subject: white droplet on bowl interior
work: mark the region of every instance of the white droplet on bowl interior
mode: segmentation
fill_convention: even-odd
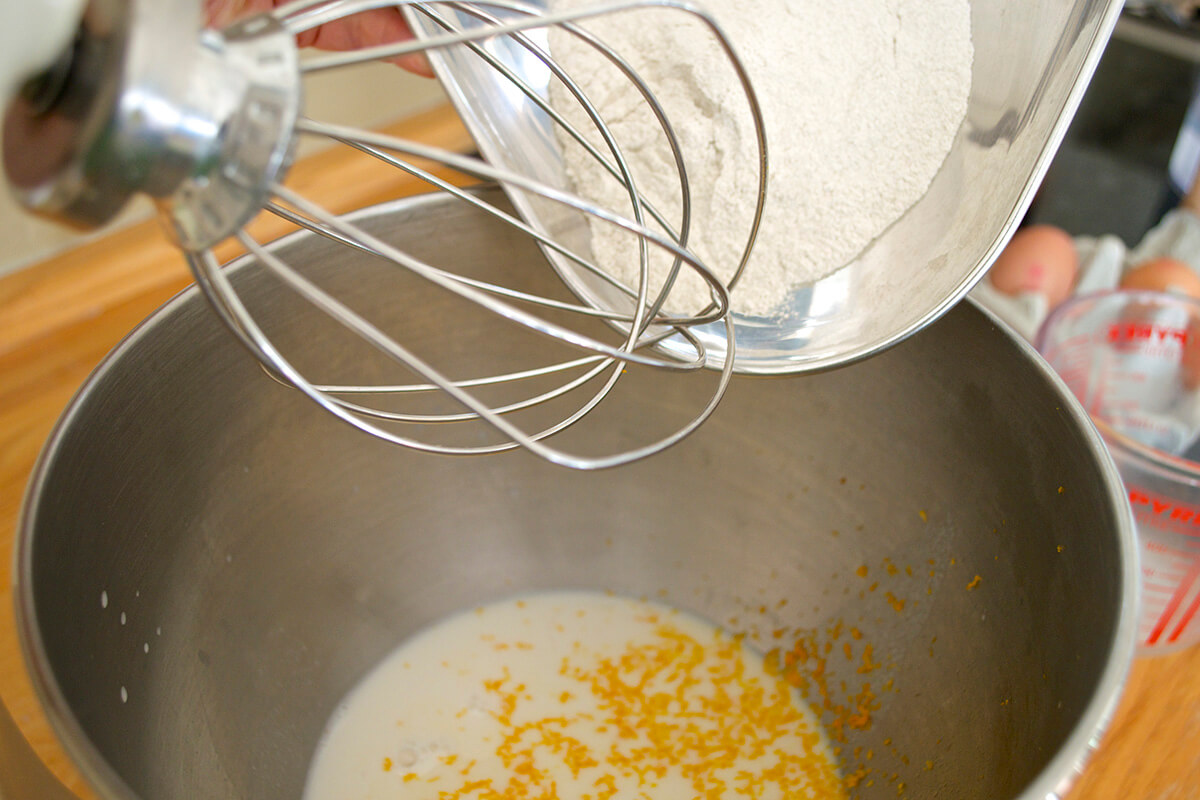
[[[120,619],[120,623],[121,625],[125,625],[127,620],[126,614],[125,612],[121,612]]]
[[[144,653],[148,653],[149,651],[149,646],[148,642],[143,644],[143,649]]]
[[[107,608],[108,604],[108,596],[106,590],[102,590],[100,597],[100,603],[102,608]]]
[[[125,687],[121,685],[120,692],[121,703],[127,703],[128,699],[128,693]]]

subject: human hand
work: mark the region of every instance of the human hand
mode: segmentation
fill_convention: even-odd
[[[365,11],[303,32],[296,37],[298,46],[337,51],[353,50],[404,41],[414,37],[411,30],[396,6]],[[221,28],[243,17],[266,12],[282,4],[287,0],[204,0],[205,20],[210,27]],[[433,76],[429,62],[422,53],[415,53],[388,60],[411,72],[427,77]]]

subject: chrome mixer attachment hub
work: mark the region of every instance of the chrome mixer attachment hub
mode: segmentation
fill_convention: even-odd
[[[270,184],[286,174],[301,95],[299,60],[293,37],[271,16],[260,16],[234,24],[219,34],[181,23],[179,4],[172,2],[96,0],[86,9],[75,43],[51,70],[57,80],[39,76],[10,104],[4,123],[4,166],[11,186],[29,209],[69,225],[88,226],[107,222],[138,192],[155,198],[178,245],[188,251],[204,250],[233,235],[266,205]]]

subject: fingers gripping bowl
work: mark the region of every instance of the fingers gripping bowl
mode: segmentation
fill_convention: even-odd
[[[1067,785],[1108,718],[1131,654],[1136,577],[1130,520],[1116,472],[1083,414],[1036,357],[975,308],[964,305],[899,347],[843,370],[800,378],[740,378],[712,419],[694,436],[653,459],[617,470],[579,476],[520,453],[481,459],[433,458],[356,435],[271,379],[225,334],[195,291],[189,290],[140,328],[100,368],[64,417],[38,465],[19,532],[17,560],[20,631],[34,680],[61,741],[103,798],[298,796],[325,721],[346,691],[403,638],[454,611],[530,590],[584,588],[655,597],[728,626],[782,631],[781,644],[824,652],[825,698],[814,681],[810,694],[830,731],[840,729],[843,775],[863,774],[856,797],[911,797],[1043,798]],[[382,207],[359,217],[372,233],[406,248],[448,248],[479,273],[520,274],[555,290],[536,250],[469,208],[428,197]],[[646,374],[623,415],[580,433],[582,449],[686,412],[694,386]],[[283,339],[305,336],[318,359],[338,363],[339,339],[315,334],[316,314],[275,294],[259,272],[234,266],[230,276],[249,297],[264,300],[264,321]],[[312,237],[293,236],[277,246],[315,281],[353,273],[353,302],[384,302],[369,255],[332,262]],[[446,296],[430,294],[407,308],[445,314]],[[418,346],[435,350],[446,340],[428,335]],[[502,358],[509,341],[479,359]]]

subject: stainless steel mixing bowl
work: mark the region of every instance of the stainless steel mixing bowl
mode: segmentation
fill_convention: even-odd
[[[1131,657],[1136,579],[1131,523],[1117,474],[1083,413],[1033,352],[966,304],[902,345],[861,364],[808,378],[738,377],[712,421],[681,445],[644,462],[592,475],[562,470],[520,452],[481,459],[441,458],[398,449],[357,434],[268,377],[239,349],[195,291],[187,291],[140,328],[104,363],[67,412],[40,461],[21,523],[16,564],[18,617],[34,683],[67,750],[105,798],[296,798],[326,720],[346,691],[403,638],[447,613],[517,592],[583,586],[657,597],[738,628],[782,629],[826,652],[830,716],[865,703],[867,714],[845,725],[844,768],[872,770],[854,791],[865,798],[917,797],[1044,799],[1067,784],[1105,725]],[[420,198],[371,211],[364,224],[412,252],[449,251],[484,275],[519,275],[551,285],[557,280],[535,251],[489,220],[440,198]],[[281,246],[316,279],[342,281],[353,302],[375,306],[396,295],[375,290],[391,268],[362,255],[327,259],[331,244],[295,236]],[[319,334],[320,316],[274,291],[262,274],[233,268],[279,337],[301,339],[321,362],[338,361],[342,342]],[[636,413],[580,435],[619,436],[624,427],[655,425],[688,403],[692,384],[651,374],[630,376]],[[417,287],[396,316],[412,316],[417,348],[446,346],[426,317],[446,314],[446,294]]]

